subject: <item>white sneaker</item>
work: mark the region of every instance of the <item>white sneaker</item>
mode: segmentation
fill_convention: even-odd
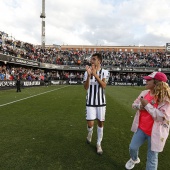
[[[92,139],[92,133],[89,132],[87,137],[86,140],[88,144],[90,144]]]
[[[103,152],[101,145],[98,145],[98,143],[96,147],[97,149],[97,154],[101,155]]]
[[[140,163],[140,159],[138,157],[136,161],[133,161],[132,158],[126,163],[125,168],[129,170],[134,168],[135,164],[136,164]]]

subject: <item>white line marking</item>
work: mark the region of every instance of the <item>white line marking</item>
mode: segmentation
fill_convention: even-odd
[[[52,90],[48,91],[38,94],[31,96],[21,99],[11,102],[4,104],[0,105],[0,107],[8,105],[14,103],[24,100],[34,97],[47,93],[57,90],[63,89],[64,88],[69,86],[65,86],[63,87]]]

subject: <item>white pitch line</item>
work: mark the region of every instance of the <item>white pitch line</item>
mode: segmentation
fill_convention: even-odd
[[[63,89],[64,88],[69,86],[65,86],[63,87],[52,90],[48,91],[38,94],[31,96],[21,99],[11,102],[4,104],[0,105],[0,107],[8,105],[14,103],[24,100],[34,97],[47,93],[57,90]]]

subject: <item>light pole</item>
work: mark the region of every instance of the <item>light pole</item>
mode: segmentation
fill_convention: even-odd
[[[46,18],[45,13],[45,0],[42,0],[42,12],[40,16],[41,19],[42,17],[42,30],[41,39],[41,43],[42,49],[45,49],[45,16]]]

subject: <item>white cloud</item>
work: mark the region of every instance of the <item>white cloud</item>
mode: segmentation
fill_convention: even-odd
[[[45,4],[46,22],[46,44],[52,45],[53,44],[61,44],[90,45],[136,45],[140,44],[149,45],[164,45],[170,40],[170,16],[169,12],[170,6],[170,1],[168,0],[147,0],[80,0],[46,0]],[[0,30],[5,32],[19,40],[36,44],[41,44],[41,22],[40,15],[42,11],[42,0],[0,0],[0,22],[1,20]]]

